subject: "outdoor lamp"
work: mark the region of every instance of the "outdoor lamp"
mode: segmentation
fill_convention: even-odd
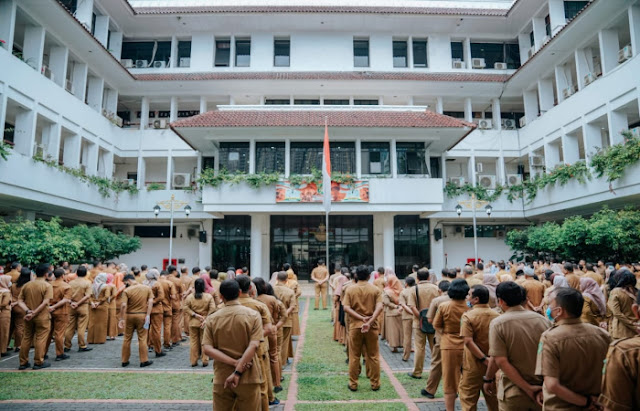
[[[493,210],[491,205],[490,204],[485,207],[485,210],[489,218],[491,215]]]
[[[187,204],[184,208],[185,213],[188,218],[189,216],[191,211],[191,207],[188,205]]]
[[[157,218],[161,210],[160,206],[159,205],[155,205],[153,209],[156,219]]]
[[[459,217],[461,216],[462,212],[462,207],[459,203],[458,205],[456,205],[455,209],[458,216]]]

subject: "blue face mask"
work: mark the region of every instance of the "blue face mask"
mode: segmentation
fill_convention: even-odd
[[[548,307],[546,311],[546,316],[550,321],[554,322],[555,320],[552,316],[552,311],[551,307]]]
[[[471,302],[469,301],[466,302],[466,303],[469,308],[473,308],[473,306]]]

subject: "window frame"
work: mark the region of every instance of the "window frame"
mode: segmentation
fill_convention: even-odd
[[[370,42],[369,38],[362,38],[354,37],[353,42],[353,58],[354,56],[353,65],[355,67],[370,67],[371,62],[370,61]],[[358,64],[358,58],[366,58],[366,64]],[[358,50],[362,51],[365,48],[363,46],[366,42],[366,55],[359,53],[358,54]],[[360,45],[360,47],[357,46]]]
[[[274,67],[290,67],[291,59],[291,45],[290,38],[274,38],[274,59],[273,63]],[[286,55],[282,54],[278,54],[278,42],[282,43],[286,42]],[[278,64],[278,57],[286,57],[287,59],[286,64]]]
[[[234,67],[251,67],[251,37],[238,37],[234,39],[235,47],[234,63]],[[244,47],[248,47],[248,54],[240,54],[239,51],[241,45]],[[242,64],[239,63],[241,57],[247,57],[247,62],[242,61]]]
[[[428,68],[429,64],[428,51],[428,38],[412,38],[411,45],[412,49],[413,60],[412,62],[413,68]],[[425,63],[416,64],[416,43],[424,43],[424,59]]]
[[[394,68],[409,68],[409,43],[407,39],[392,39],[392,60]],[[396,59],[400,59],[404,57],[404,65],[396,62]],[[404,55],[401,55],[402,53],[401,47],[404,47]]]

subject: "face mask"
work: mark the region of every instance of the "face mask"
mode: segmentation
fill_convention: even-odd
[[[555,322],[555,318],[552,317],[552,311],[554,311],[550,308],[552,307],[548,307],[546,311],[546,315],[549,320],[553,322]]]
[[[473,304],[469,301],[467,301],[466,304],[469,308],[473,308]]]

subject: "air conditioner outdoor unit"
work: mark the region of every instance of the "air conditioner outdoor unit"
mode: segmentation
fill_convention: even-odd
[[[486,66],[485,59],[483,58],[472,58],[472,68],[477,69],[484,69]]]
[[[496,185],[496,176],[492,175],[478,175],[478,184],[483,187],[489,189],[495,189]]]
[[[526,120],[526,116],[525,118],[524,116],[519,119],[519,124],[520,128],[522,128],[526,126],[527,121]]]
[[[516,127],[516,125],[515,120],[511,119],[502,119],[501,121],[503,130],[504,129],[510,130],[514,130]]]
[[[74,90],[73,83],[71,80],[66,80],[65,85],[65,90],[71,93],[72,94],[74,94]]]
[[[121,59],[121,64],[126,68],[133,68],[134,66],[134,61],[131,59]]]
[[[543,167],[544,165],[544,158],[543,156],[535,155],[531,155],[529,159],[530,165],[530,166],[535,167]]]
[[[135,63],[135,67],[138,68],[144,68],[148,67],[148,61],[146,60],[136,60]]]
[[[166,66],[166,62],[164,61],[154,61],[153,64],[153,68],[165,68]]]
[[[531,58],[535,53],[535,46],[530,47],[527,53],[528,54],[528,58]]]
[[[492,129],[492,120],[490,119],[482,119],[478,121],[478,128],[481,129],[485,130]]]
[[[464,185],[465,184],[465,180],[464,177],[451,177],[448,179],[449,183],[450,183],[458,187],[460,187]]]
[[[566,99],[570,97],[573,93],[573,87],[568,87],[564,89],[563,90],[563,97]]]
[[[181,57],[179,63],[179,67],[190,67],[190,58],[188,57]]]
[[[52,80],[54,80],[54,75],[48,66],[44,65],[43,65],[41,69],[41,73],[46,77]]]
[[[456,59],[455,58],[452,62],[452,67],[455,69],[463,69],[464,67],[464,62],[460,60]]]
[[[522,183],[522,175],[518,174],[507,174],[507,185],[510,186],[518,185],[518,184]]]
[[[174,188],[178,188],[189,187],[191,182],[190,177],[192,176],[188,173],[174,173],[172,179],[172,185]]]
[[[618,62],[621,63],[631,58],[633,54],[632,53],[631,45],[628,45],[623,48],[619,50],[618,57]]]
[[[496,233],[495,234],[497,239],[504,239],[506,234],[504,230],[498,230],[494,232]]]
[[[507,64],[503,62],[496,62],[494,65],[494,69],[501,70],[506,70],[507,68]]]
[[[154,120],[153,124],[153,128],[156,129],[163,129],[167,128],[167,121],[164,119],[157,119],[159,120]]]
[[[550,41],[551,37],[547,35],[543,37],[542,42],[543,45]]]
[[[595,81],[597,77],[592,73],[588,73],[588,74],[584,76],[584,84],[585,86],[590,84]]]

